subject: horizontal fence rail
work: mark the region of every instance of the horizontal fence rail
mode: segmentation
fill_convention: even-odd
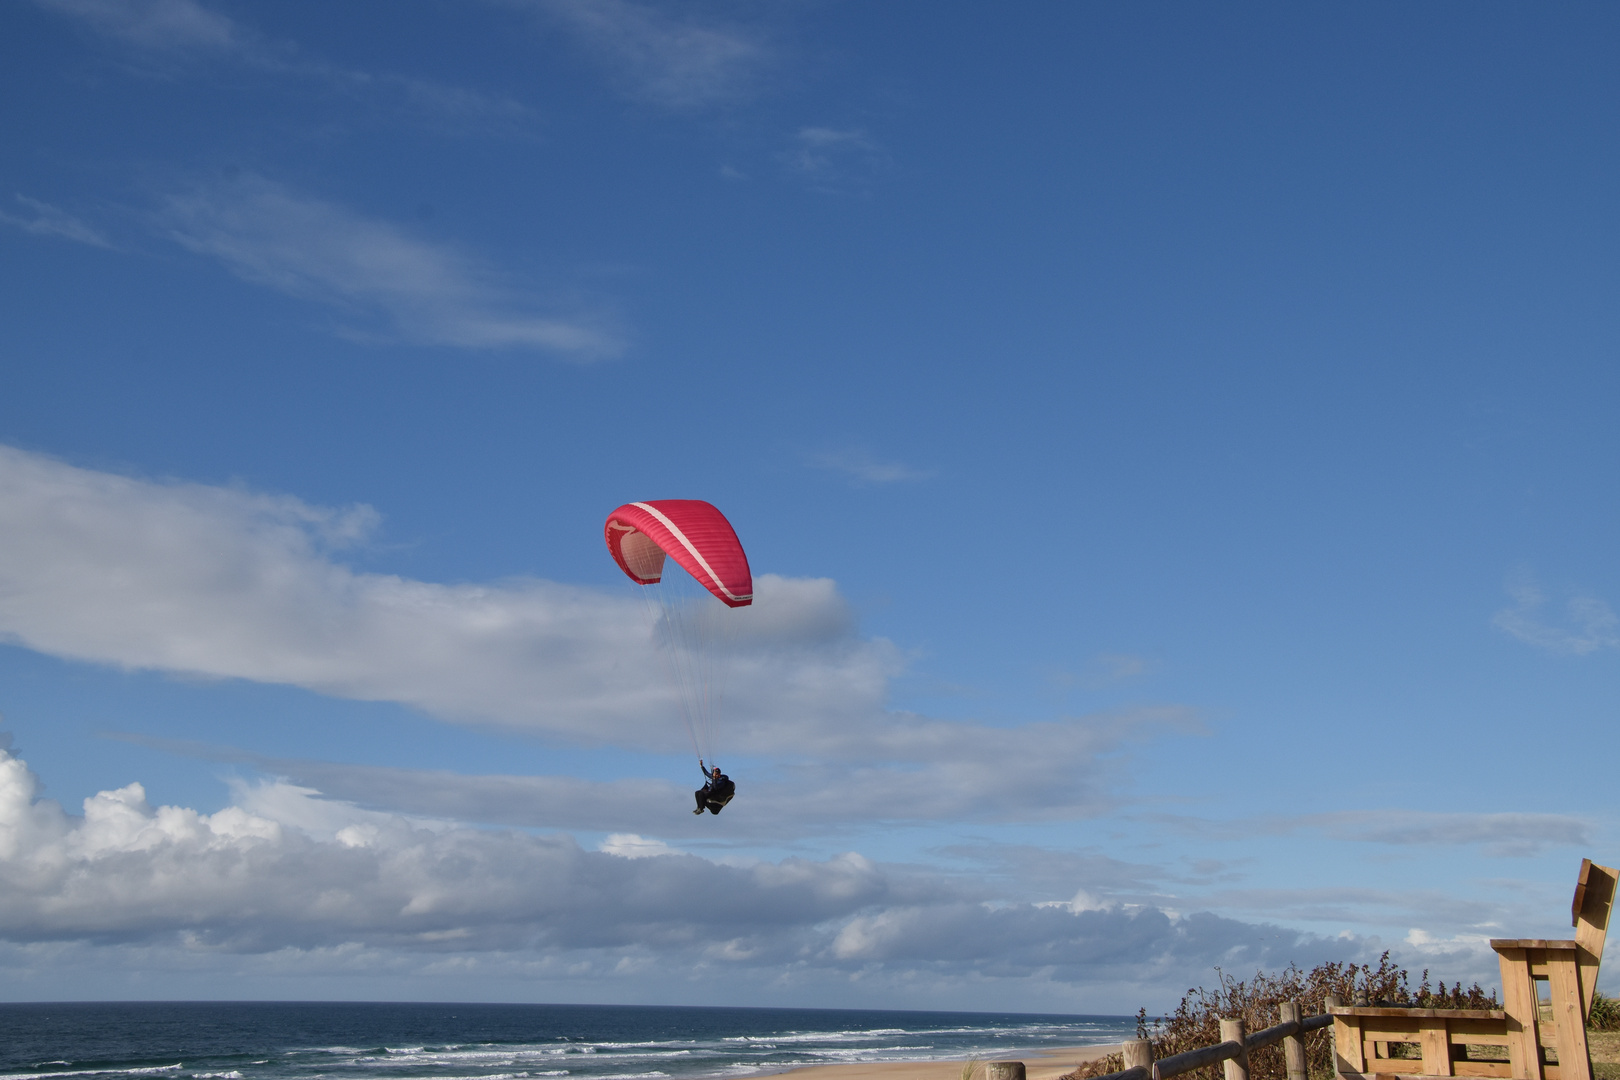
[[[1222,1020],[1222,1035],[1234,1035],[1217,1044],[1183,1052],[1155,1061],[1151,1060],[1151,1046],[1147,1039],[1124,1043],[1127,1068],[1095,1078],[1095,1080],[1163,1080],[1223,1062],[1242,1062],[1239,1069],[1228,1068],[1227,1080],[1247,1080],[1247,1056],[1249,1052],[1329,1027],[1334,1020],[1328,1013],[1298,1019],[1298,1003],[1288,1003],[1282,1008],[1286,1017],[1291,1011],[1294,1017],[1252,1035],[1244,1035],[1242,1021]],[[1304,1056],[1302,1045],[1296,1049],[1288,1046],[1287,1063],[1290,1080],[1304,1080]]]

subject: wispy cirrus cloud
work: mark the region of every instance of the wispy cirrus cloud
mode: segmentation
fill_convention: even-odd
[[[237,52],[250,48],[255,37],[232,19],[191,0],[35,0],[41,7],[75,19],[95,32],[137,48],[174,53],[198,51],[221,54]]]
[[[1594,596],[1578,594],[1566,600],[1563,625],[1554,625],[1544,621],[1542,613],[1547,604],[1547,596],[1534,581],[1525,575],[1509,581],[1507,591],[1515,602],[1513,606],[1499,610],[1491,620],[1494,627],[1526,643],[1551,652],[1582,656],[1609,649],[1620,649],[1620,619],[1606,602]]]
[[[832,193],[856,191],[884,167],[887,160],[882,147],[862,129],[842,129],[824,126],[805,126],[794,133],[790,146],[778,156],[790,173],[816,190]]]
[[[700,21],[690,11],[625,0],[510,0],[511,5],[535,11],[563,28],[602,65],[625,95],[671,109],[686,110],[728,103],[746,96],[755,86],[773,54],[759,34],[739,26]]]
[[[514,100],[428,79],[347,67],[310,56],[291,42],[270,40],[254,28],[193,0],[34,0],[39,6],[71,19],[95,33],[122,46],[145,63],[172,72],[187,64],[208,61],[233,63],[278,76],[321,83],[334,92],[381,100],[422,116],[456,122],[443,130],[460,132],[508,129],[529,117],[529,110]]]
[[[167,198],[157,218],[165,234],[191,251],[217,259],[240,278],[300,298],[336,306],[350,317],[349,332],[361,336],[380,336],[419,344],[481,349],[530,348],[584,361],[617,354],[623,345],[616,335],[589,319],[548,314],[536,298],[504,281],[494,270],[463,251],[415,237],[399,225],[363,216],[337,204],[295,193],[262,177],[247,175],[233,181],[204,186]]]
[[[881,458],[858,446],[845,446],[812,454],[807,459],[808,464],[815,468],[840,474],[860,485],[882,485],[920,481],[932,478],[936,474],[930,470],[920,469],[897,460]]]
[[[1318,827],[1340,839],[1401,846],[1415,845],[1436,846],[1480,845],[1486,855],[1528,857],[1548,847],[1585,845],[1591,841],[1591,823],[1573,815],[1535,812],[1447,813],[1382,810],[1378,811],[1348,811],[1306,816],[1303,820],[1307,827]]]
[[[15,198],[26,210],[20,215],[0,212],[0,221],[34,235],[53,236],[96,247],[111,248],[111,243],[103,233],[63,210],[50,204],[18,193]]]
[[[1268,816],[1226,821],[1215,821],[1185,817],[1158,816],[1155,820],[1190,833],[1224,839],[1240,839],[1256,836],[1279,836],[1306,830],[1320,831],[1340,840],[1396,846],[1479,846],[1486,855],[1500,857],[1530,857],[1550,847],[1585,845],[1590,842],[1592,826],[1587,820],[1573,815],[1535,812],[1440,812],[1390,809],[1382,810],[1357,810],[1290,816]]]

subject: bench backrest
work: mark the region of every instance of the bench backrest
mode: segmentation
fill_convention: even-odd
[[[1572,904],[1572,921],[1576,930],[1575,939],[1580,951],[1579,964],[1582,1000],[1589,1018],[1606,938],[1606,932],[1620,874],[1616,869],[1595,864],[1589,859],[1583,859]]]

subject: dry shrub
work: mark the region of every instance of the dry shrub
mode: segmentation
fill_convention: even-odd
[[[1328,962],[1305,973],[1292,965],[1277,975],[1258,972],[1250,981],[1232,979],[1216,968],[1218,986],[1212,990],[1201,987],[1190,989],[1172,1015],[1150,1021],[1143,1009],[1137,1015],[1138,1038],[1150,1038],[1155,1060],[1221,1042],[1218,1020],[1242,1017],[1250,1034],[1279,1023],[1279,1004],[1293,1000],[1300,1002],[1302,1018],[1322,1014],[1326,995],[1337,995],[1348,1005],[1362,994],[1369,1003],[1429,1008],[1500,1008],[1494,992],[1487,993],[1477,983],[1465,990],[1459,982],[1449,990],[1444,982],[1431,988],[1427,969],[1416,992],[1410,990],[1408,972],[1391,964],[1387,950],[1376,966]],[[1325,1029],[1306,1036],[1307,1065],[1309,1076],[1327,1077],[1333,1074],[1331,1030]],[[1281,1043],[1250,1052],[1250,1080],[1287,1080]],[[1122,1054],[1113,1054],[1082,1066],[1060,1080],[1087,1080],[1123,1069]],[[1219,1065],[1182,1075],[1198,1080],[1217,1080],[1223,1074]]]
[[[1590,1030],[1601,1031],[1609,1031],[1620,1030],[1620,1001],[1595,990],[1588,1019],[1587,1026]]]

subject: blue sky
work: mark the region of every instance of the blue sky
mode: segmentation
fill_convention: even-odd
[[[1415,971],[1494,982],[1490,936],[1557,936],[1579,858],[1615,861],[1617,450],[1617,15],[1607,7],[1177,5],[683,4],[572,0],[352,5],[154,0],[19,0],[0,12],[0,709],[14,744],[0,767],[0,993],[12,998],[327,997],[896,1006],[1133,1012],[1228,971],[1393,953]],[[714,819],[687,812],[696,772],[640,607],[600,540],[604,516],[625,500],[705,497],[731,517],[761,587],[738,653],[720,741],[738,800]]]

